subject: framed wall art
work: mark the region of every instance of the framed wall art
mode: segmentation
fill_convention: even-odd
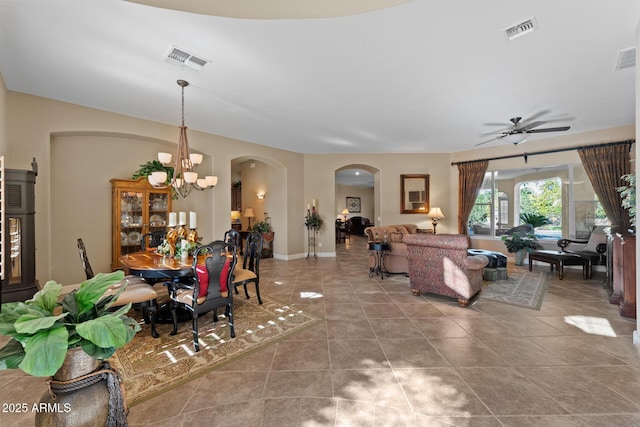
[[[346,206],[350,214],[351,213],[360,213],[361,211],[361,201],[360,197],[351,197],[347,196],[346,199]]]

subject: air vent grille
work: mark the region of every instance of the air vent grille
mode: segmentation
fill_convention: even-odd
[[[509,27],[504,30],[505,37],[509,40],[512,40],[527,34],[531,33],[537,29],[537,24],[534,16],[530,18],[521,22]]]
[[[636,50],[635,46],[630,48],[624,49],[619,51],[618,59],[616,66],[616,70],[621,70],[621,69],[634,67],[636,64]]]
[[[188,68],[200,72],[203,70],[210,61],[190,53],[183,49],[175,46],[171,46],[163,58],[164,62],[184,68]]]

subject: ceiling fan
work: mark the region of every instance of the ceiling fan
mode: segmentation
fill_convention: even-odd
[[[486,141],[476,144],[476,146],[482,145],[495,140],[503,139],[515,145],[526,142],[527,138],[527,134],[535,133],[552,132],[566,131],[570,129],[570,126],[565,126],[535,129],[538,127],[548,122],[546,121],[531,121],[531,119],[527,122],[522,122],[521,124],[522,117],[514,117],[509,120],[514,125],[501,131],[489,133],[481,135],[487,135],[499,133],[500,135]],[[490,125],[494,125],[492,122]]]

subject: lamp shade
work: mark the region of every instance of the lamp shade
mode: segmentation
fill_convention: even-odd
[[[445,217],[440,207],[432,207],[429,211],[427,215],[427,216],[432,218],[433,219],[440,219],[445,218]]]
[[[349,210],[346,208],[345,207],[342,211],[342,215],[347,215],[349,214]]]
[[[244,214],[243,216],[247,218],[254,218],[255,216],[253,211],[251,207],[245,209]]]
[[[503,139],[508,142],[515,145],[526,142],[528,137],[526,133],[515,133],[507,135],[503,138]]]

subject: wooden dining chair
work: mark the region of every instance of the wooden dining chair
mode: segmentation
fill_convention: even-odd
[[[150,323],[151,327],[151,335],[156,339],[159,335],[156,330],[157,300],[158,296],[157,292],[141,278],[131,275],[126,275],[122,281],[112,286],[105,292],[104,296],[109,296],[117,293],[123,285],[126,285],[125,290],[119,295],[117,300],[113,303],[112,307],[119,307],[130,303],[133,305],[142,309],[143,317],[145,323]],[[87,280],[93,278],[94,274],[88,259],[86,248],[82,239],[78,237],[77,242],[78,250]]]
[[[247,284],[254,283],[259,304],[262,304],[259,288],[259,266],[263,245],[263,237],[261,232],[251,232],[247,238],[246,249],[245,249],[241,268],[236,268],[234,273],[233,282],[234,287],[238,294],[237,287],[243,286],[246,298],[249,299],[249,294],[247,290]]]
[[[173,330],[169,335],[176,335],[178,328],[178,308],[184,309],[191,313],[192,321],[193,343],[196,352],[200,350],[198,335],[198,318],[204,313],[213,312],[213,322],[218,320],[216,309],[225,307],[225,316],[228,320],[231,339],[235,337],[235,332],[233,320],[233,284],[231,280],[233,276],[237,260],[237,246],[221,241],[215,241],[209,244],[198,247],[195,251],[193,257],[193,275],[185,278],[179,282],[167,282],[171,301],[171,310],[173,321]]]
[[[165,239],[166,233],[165,231],[152,231],[147,233],[142,236],[141,242],[142,246],[142,250],[144,250],[156,248],[162,244],[164,239]]]

